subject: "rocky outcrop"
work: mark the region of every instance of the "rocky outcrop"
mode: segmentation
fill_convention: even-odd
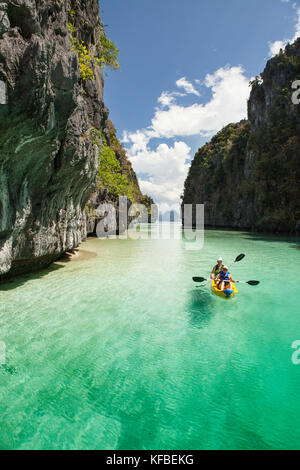
[[[248,121],[243,121],[237,124],[231,124],[218,133],[212,140],[198,151],[193,160],[184,188],[183,204],[205,204],[205,225],[210,226],[273,232],[292,232],[299,231],[300,223],[300,106],[292,103],[292,83],[296,80],[300,80],[300,38],[294,44],[289,46],[277,56],[269,61],[262,75],[254,80],[248,106]]]
[[[150,197],[142,194],[137,177],[127,156],[125,149],[119,141],[116,134],[116,130],[111,121],[108,119],[106,127],[102,133],[94,131],[94,141],[99,150],[100,160],[97,182],[97,188],[90,198],[87,205],[87,231],[89,235],[95,235],[103,237],[112,234],[119,234],[124,232],[132,222],[154,222],[157,218],[157,208]]]
[[[77,246],[86,235],[84,208],[91,194],[96,187],[99,152],[90,132],[91,128],[104,129],[108,112],[103,103],[103,82],[100,66],[95,69],[93,79],[83,80],[77,53],[72,46],[68,25],[71,12],[75,15],[78,38],[90,48],[94,48],[96,31],[99,26],[99,9],[97,0],[82,1],[78,0],[14,0],[0,3],[0,80],[6,84],[7,102],[0,108],[0,274],[15,274],[48,264],[64,252]]]
[[[139,188],[138,182],[124,151],[117,140],[115,131],[108,118],[108,111],[103,102],[103,81],[101,64],[116,65],[117,48],[105,37],[105,54],[101,57],[103,32],[99,10],[98,0],[20,0],[0,1],[0,279],[44,267],[60,257],[64,252],[72,250],[90,233],[95,232],[95,218],[88,215],[89,209],[101,204],[113,203],[118,211],[118,195],[128,190],[132,201],[141,202],[144,197]],[[114,156],[108,163],[103,156],[103,147],[111,149]]]

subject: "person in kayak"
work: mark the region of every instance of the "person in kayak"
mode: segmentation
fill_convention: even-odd
[[[232,282],[235,283],[237,283],[236,282],[231,275],[227,266],[223,266],[223,268],[218,275],[216,280],[218,288],[222,291],[227,290],[232,290]]]
[[[211,278],[213,280],[215,280],[222,270],[224,266],[223,265],[223,261],[222,257],[219,257],[218,261],[217,259],[217,265],[212,269]]]

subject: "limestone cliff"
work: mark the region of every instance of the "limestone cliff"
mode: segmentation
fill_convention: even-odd
[[[71,10],[76,12],[78,36],[90,49],[94,46],[96,30],[99,25],[99,9],[97,0],[82,1],[78,0],[35,0],[15,0],[7,2],[1,1],[0,78],[7,86],[7,104],[0,107],[0,182],[0,273],[18,273],[38,266],[42,266],[59,257],[61,253],[78,245],[85,236],[84,216],[83,209],[96,183],[98,163],[98,152],[90,132],[91,127],[104,128],[107,114],[102,98],[103,85],[100,66],[95,71],[93,79],[83,80],[77,54],[70,40],[68,26]]]
[[[252,84],[252,89],[248,105],[248,121],[243,121],[237,124],[231,124],[218,133],[213,139],[196,153],[185,183],[183,204],[205,204],[205,224],[209,226],[226,227],[259,231],[280,232],[294,232],[300,229],[300,105],[292,104],[292,83],[300,78],[300,38],[294,44],[289,46],[277,56],[269,60],[263,73]]]
[[[116,130],[111,121],[108,119],[106,127],[103,133],[93,130],[95,144],[98,146],[100,157],[97,184],[97,188],[89,200],[87,206],[87,229],[89,234],[94,235],[97,233],[97,226],[100,221],[104,229],[97,234],[100,236],[106,236],[107,232],[122,233],[134,219],[140,222],[150,222],[152,212],[155,211],[154,201],[148,196],[142,194],[137,177],[127,156],[125,149],[119,141],[116,135]],[[144,209],[142,215],[138,210],[141,206],[137,206],[134,211],[134,205],[143,205]],[[119,201],[120,196],[125,196],[128,200],[121,203],[121,208]],[[139,218],[136,214],[140,214]]]
[[[98,0],[0,0],[0,125],[0,278],[17,274],[45,266],[61,256],[64,252],[76,248],[86,236],[88,230],[86,212],[87,203],[99,190],[99,174],[103,141],[109,142],[108,111],[103,102],[103,80],[101,67],[107,58],[101,56],[101,36],[103,29],[99,15]],[[135,176],[125,156],[120,155],[121,170],[128,173],[128,178],[132,180],[132,192],[138,185]],[[104,136],[101,145],[95,139],[95,132]],[[101,187],[102,195],[105,200],[106,187]],[[105,46],[110,43],[105,39]]]

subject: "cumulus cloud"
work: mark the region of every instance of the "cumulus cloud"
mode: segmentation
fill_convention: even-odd
[[[295,33],[293,37],[289,39],[277,40],[273,42],[269,42],[269,53],[270,57],[272,57],[276,55],[280,52],[280,49],[284,49],[288,43],[293,43],[300,35],[300,7],[298,7],[297,10],[296,22],[295,27]],[[280,0],[285,3],[289,3],[289,0]],[[295,4],[293,8],[296,8]]]
[[[201,96],[200,95],[199,91],[196,90],[193,84],[186,79],[186,77],[183,77],[175,82],[178,88],[183,88],[184,90],[187,94],[193,94],[197,96]]]
[[[164,143],[157,146],[155,150],[145,147],[137,151],[129,150],[129,157],[135,170],[140,177],[140,185],[143,192],[150,194],[156,201],[167,204],[179,201],[180,196],[189,166],[186,161],[191,158],[190,151],[190,147],[184,142],[180,141],[176,141],[172,147]]]
[[[159,106],[155,111],[149,127],[132,133],[125,132],[123,140],[127,145],[129,157],[136,172],[139,176],[142,190],[150,195],[158,202],[166,204],[173,204],[178,203],[189,166],[187,161],[192,159],[191,149],[182,139],[193,136],[201,136],[210,137],[230,122],[235,122],[247,117],[247,100],[250,92],[249,81],[241,66],[231,67],[219,68],[215,73],[206,75],[205,80],[199,82],[211,92],[211,98],[205,103],[196,103],[186,106],[177,103],[176,97],[185,95],[176,91],[170,92],[164,91],[158,99]],[[174,145],[159,143],[156,147],[150,144],[151,139],[175,139]],[[180,84],[176,81],[177,87],[182,87],[182,81],[179,80]]]
[[[269,55],[270,57],[274,57],[276,55],[280,52],[280,49],[284,49],[287,44],[288,44],[289,40],[278,40],[271,43],[270,41],[269,46]]]
[[[168,92],[163,92],[159,98],[158,99],[158,103],[160,103],[163,107],[167,107],[174,103],[175,99],[173,94]]]
[[[247,116],[247,100],[249,96],[249,80],[244,74],[242,67],[229,67],[221,68],[211,75],[207,74],[204,85],[212,91],[212,99],[206,104],[197,103],[185,107],[172,102],[167,109],[157,109],[152,120],[151,127],[155,134],[164,138],[172,138],[176,136],[191,136],[195,135],[210,136],[230,122],[237,121]]]

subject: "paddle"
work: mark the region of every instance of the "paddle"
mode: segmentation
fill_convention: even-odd
[[[202,277],[193,277],[193,281],[197,283],[201,283],[203,282],[208,281],[208,280]]]
[[[246,255],[244,254],[240,254],[236,259],[233,264],[239,262],[244,259]]]
[[[260,284],[260,281],[256,281],[252,280],[250,281],[246,281],[248,282],[242,281],[237,281],[235,282],[239,283],[247,284],[251,286],[256,286]]]
[[[210,281],[202,277],[195,277],[193,278],[194,282],[201,283],[206,281],[208,281],[206,282]],[[234,264],[241,261],[245,258],[246,255],[244,254],[240,254],[236,259],[233,264]]]
[[[256,286],[260,284],[260,281],[256,281],[252,280],[250,281],[246,281],[248,282],[242,281],[236,281],[236,283],[242,283],[247,284],[251,286]],[[194,277],[193,280],[194,282],[198,283],[207,282],[205,281],[209,282],[209,280],[202,277]]]

